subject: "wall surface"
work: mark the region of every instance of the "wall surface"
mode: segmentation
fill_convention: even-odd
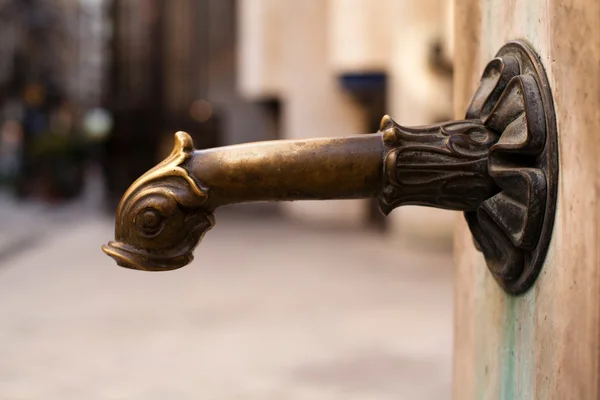
[[[394,31],[396,27],[392,14],[394,0],[328,0],[329,30],[330,47],[329,52],[331,67],[336,73],[384,72],[388,71],[391,58],[391,45]]]
[[[506,41],[518,38],[528,40],[538,52],[548,73],[555,100],[559,133],[560,173],[558,208],[551,247],[543,270],[533,289],[518,297],[506,296],[494,282],[485,265],[483,257],[474,248],[466,224],[459,223],[456,236],[456,287],[454,399],[597,399],[599,395],[600,306],[599,245],[600,205],[598,199],[600,184],[600,165],[597,161],[598,151],[597,127],[600,123],[600,3],[593,0],[492,0],[485,2],[474,0],[456,0],[455,85],[455,117],[461,118],[486,64]]]
[[[282,51],[284,43],[284,38],[282,34],[282,24],[286,5],[284,0],[239,0],[237,4],[237,60],[239,67],[237,73],[237,87],[239,91],[246,99],[261,100],[279,97],[282,93]]]

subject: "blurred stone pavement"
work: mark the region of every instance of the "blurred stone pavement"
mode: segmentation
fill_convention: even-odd
[[[100,251],[100,245],[113,238],[112,220],[84,206],[71,205],[57,210],[2,201],[0,205],[0,327],[0,399],[79,399],[319,400],[449,399],[451,386],[452,306],[452,267],[450,254],[409,249],[378,233],[319,229],[299,226],[267,214],[248,215],[225,210],[217,214],[217,224],[196,250],[196,261],[182,269],[166,273],[149,273],[122,269]]]

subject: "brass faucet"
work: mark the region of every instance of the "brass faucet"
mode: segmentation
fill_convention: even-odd
[[[553,222],[557,181],[556,132],[551,95],[547,81],[536,55],[525,43],[511,42],[503,47],[485,69],[480,85],[468,109],[466,119],[421,127],[403,127],[385,115],[378,133],[342,137],[260,142],[195,151],[190,135],[183,132],[175,133],[175,147],[166,159],[134,182],[124,195],[116,213],[115,240],[102,247],[122,267],[151,271],[173,270],[187,265],[193,258],[192,252],[204,235],[215,223],[213,212],[220,206],[243,202],[376,198],[384,215],[401,205],[421,205],[464,211],[477,245],[483,252],[496,279],[508,292],[519,293],[529,287],[539,272],[548,244]]]

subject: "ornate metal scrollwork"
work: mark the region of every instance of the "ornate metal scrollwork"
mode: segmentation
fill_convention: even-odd
[[[533,52],[524,43],[512,42],[501,49],[497,57],[488,64],[484,71],[479,88],[472,100],[465,119],[425,127],[411,128],[400,126],[387,116],[382,120],[381,131],[388,151],[384,163],[384,181],[379,204],[385,215],[397,206],[411,204],[465,211],[466,218],[478,248],[484,253],[489,269],[502,287],[510,293],[521,293],[529,287],[539,273],[549,241],[555,208],[557,173],[556,129],[549,87],[540,64]]]
[[[488,156],[490,149],[498,140],[498,135],[478,120],[453,121],[431,126],[410,128],[399,125],[387,116],[382,119],[381,129],[384,143],[389,150],[384,159],[384,180],[380,202],[380,209],[387,215],[392,209],[401,205],[421,205],[454,210],[475,210],[485,200],[489,198],[497,192],[497,187],[487,171]]]

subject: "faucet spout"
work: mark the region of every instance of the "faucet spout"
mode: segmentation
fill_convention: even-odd
[[[139,270],[160,271],[180,268],[193,260],[193,251],[205,233],[214,226],[214,210],[221,206],[237,203],[264,201],[285,201],[315,199],[375,198],[380,191],[383,172],[383,157],[385,149],[381,133],[331,138],[261,142],[195,151],[190,135],[179,131],[175,136],[175,147],[166,159],[134,182],[124,195],[117,210],[114,240],[103,246],[103,251],[115,259],[120,266]]]
[[[418,127],[404,127],[385,115],[378,133],[341,137],[261,142],[195,151],[190,135],[182,132],[175,133],[175,147],[166,159],[135,181],[123,196],[116,213],[115,239],[102,248],[123,267],[153,271],[162,271],[180,268],[192,261],[194,249],[207,231],[215,225],[213,213],[220,206],[245,202],[376,198],[384,215],[403,205],[416,205],[463,211],[477,247],[483,252],[490,270],[501,286],[511,293],[519,293],[529,287],[539,272],[549,244],[555,210],[558,176],[556,127],[551,91],[538,57],[525,43],[510,41],[486,67],[479,86],[466,113],[465,119]]]
[[[102,247],[104,251],[115,259],[119,265],[129,268],[156,271],[176,269],[188,264],[193,258],[192,252],[203,236],[214,224],[213,211],[221,206],[244,202],[378,198],[384,214],[403,204],[418,204],[458,210],[473,210],[483,201],[495,193],[495,185],[486,172],[489,148],[497,141],[497,135],[477,120],[466,120],[416,128],[404,128],[386,116],[378,133],[340,137],[260,142],[195,151],[190,135],[183,132],[176,133],[174,149],[168,158],[135,181],[122,198],[116,216],[115,240]]]

